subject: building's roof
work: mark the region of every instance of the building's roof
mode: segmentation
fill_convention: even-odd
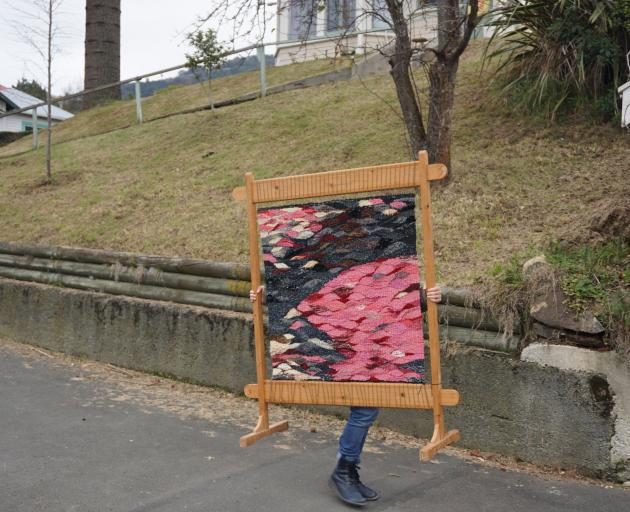
[[[16,89],[3,86],[0,83],[0,98],[6,101],[7,104],[16,109],[20,109],[34,104],[41,103],[41,100],[22,91]],[[52,120],[64,120],[73,117],[73,114],[53,105],[51,111]],[[47,118],[47,106],[41,106],[37,108],[37,116],[41,118]],[[24,112],[25,115],[32,115],[32,109],[31,109]],[[7,109],[7,113],[10,113],[10,109]]]

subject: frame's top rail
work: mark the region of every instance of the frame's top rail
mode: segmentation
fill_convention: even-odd
[[[418,187],[422,179],[421,173],[426,169],[428,180],[438,180],[446,177],[447,169],[443,164],[433,164],[426,166],[420,161],[391,164],[318,173],[258,180],[254,180],[253,203],[263,203],[298,199],[387,190]],[[246,200],[246,192],[245,187],[236,187],[233,192],[234,200]]]

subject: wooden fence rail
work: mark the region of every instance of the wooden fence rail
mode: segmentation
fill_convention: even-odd
[[[54,246],[49,247],[17,243],[0,242],[0,277],[132,297],[250,313],[252,309],[248,296],[251,287],[249,265],[184,258],[156,256],[123,252]],[[518,349],[521,330],[518,324],[506,327],[486,309],[482,308],[470,290],[465,288],[443,287],[443,303],[438,307],[441,333],[445,338],[493,350],[511,353]]]
[[[53,259],[36,258],[31,256],[25,256],[9,255],[0,253],[0,265],[6,267],[12,267],[24,269],[79,276],[131,283],[157,286],[225,295],[247,297],[250,286],[248,281],[217,277],[207,277],[169,272],[165,272],[155,267],[129,267],[119,264],[105,264],[83,263]]]
[[[0,253],[88,263],[107,264],[118,264],[131,267],[156,268],[166,272],[249,281],[250,277],[249,267],[242,264],[219,262],[185,258],[155,256],[123,252],[54,246],[48,247],[14,243],[0,242]]]

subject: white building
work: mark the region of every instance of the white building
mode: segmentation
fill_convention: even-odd
[[[10,88],[0,85],[0,115],[9,113],[13,110],[18,110],[34,104],[41,103],[41,100],[14,88]],[[31,109],[26,111],[5,117],[0,117],[0,133],[6,132],[13,133],[31,132],[33,129],[33,111]],[[73,114],[55,106],[52,106],[51,115],[54,124],[73,117]],[[47,106],[42,106],[37,108],[37,124],[38,128],[46,128],[47,124]]]
[[[329,58],[352,53],[358,55],[369,53],[393,40],[394,36],[387,21],[390,19],[385,0],[278,0],[277,21],[277,35],[276,66],[320,58]],[[403,7],[405,18],[409,20],[410,39],[424,39],[428,45],[437,43],[437,0],[404,0]],[[479,0],[479,14],[487,12],[497,0]],[[484,27],[479,27],[473,37],[487,37],[490,31]],[[461,8],[466,10],[466,2],[462,1]]]
[[[338,56],[344,53],[364,54],[370,52],[392,40],[394,36],[387,22],[389,14],[384,0],[326,0],[323,5],[317,0],[278,0],[276,65],[283,65],[306,60]],[[412,38],[424,38],[430,41],[436,39],[437,13],[435,7],[436,0],[408,0],[404,5],[405,15],[410,21],[410,34]]]

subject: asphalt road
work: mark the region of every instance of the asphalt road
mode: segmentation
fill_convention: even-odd
[[[353,510],[335,500],[326,485],[335,455],[335,437],[292,430],[292,435],[278,434],[247,449],[238,448],[238,437],[246,432],[242,426],[183,417],[148,403],[109,399],[103,389],[111,385],[107,380],[78,378],[74,369],[45,358],[33,359],[7,349],[0,351],[0,512],[84,511],[157,512],[201,511],[208,512],[268,511],[281,512]],[[577,481],[555,480],[527,474],[491,468],[441,453],[432,463],[419,464],[416,450],[382,445],[377,453],[366,454],[362,478],[381,492],[384,498],[363,508],[370,511],[494,512],[557,512],[561,511],[616,512],[630,511],[630,490],[603,487]],[[214,407],[223,407],[219,399]]]

